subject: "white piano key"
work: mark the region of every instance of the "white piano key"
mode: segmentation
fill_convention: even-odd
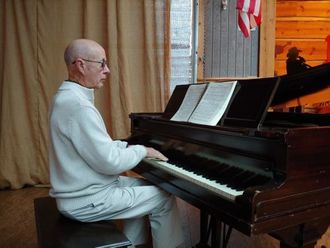
[[[152,160],[148,159],[144,159],[144,161],[150,164],[155,167],[165,171],[169,173],[179,177],[196,184],[221,196],[229,200],[234,201],[237,196],[242,195],[244,191],[238,191],[234,189],[230,188],[223,184],[221,184],[213,180],[210,180],[194,173],[190,171],[188,171],[180,167],[178,167],[173,164],[168,163],[168,162]]]

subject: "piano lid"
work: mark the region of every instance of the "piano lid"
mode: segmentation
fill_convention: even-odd
[[[267,114],[268,109],[277,90],[280,80],[278,77],[270,77],[268,78],[259,78],[242,80],[238,80],[240,87],[239,91],[237,92],[223,117],[217,125],[240,127],[257,128],[261,126]]]
[[[317,66],[313,67],[304,72],[290,75],[286,75],[280,76],[280,82],[277,90],[271,105],[272,106],[280,104],[292,99],[313,93],[325,88],[330,85],[330,63],[326,63],[328,64],[324,64]]]

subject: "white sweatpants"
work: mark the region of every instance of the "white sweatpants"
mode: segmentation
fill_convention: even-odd
[[[146,222],[144,217],[148,216],[150,224],[153,244],[153,248],[175,248],[184,242],[183,233],[175,197],[168,194],[157,187],[152,185],[148,185],[145,180],[137,178],[120,176],[117,185],[109,190],[107,197],[85,207],[63,213],[65,215],[84,222],[90,222],[103,220],[124,219],[124,232],[130,241],[135,245],[142,244],[146,242],[148,236],[147,231]]]

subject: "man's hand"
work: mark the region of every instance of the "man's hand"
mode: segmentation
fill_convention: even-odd
[[[147,156],[145,157],[153,159],[158,159],[164,161],[168,161],[168,158],[163,155],[162,153],[155,149],[151,147],[146,147],[147,152]]]

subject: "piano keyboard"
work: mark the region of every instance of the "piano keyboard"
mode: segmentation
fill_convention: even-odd
[[[211,180],[204,177],[193,172],[177,166],[168,162],[161,161],[150,159],[144,159],[145,162],[151,164],[152,166],[165,171],[176,176],[191,182],[213,192],[216,194],[221,196],[231,201],[235,201],[236,197],[243,194],[244,191],[240,190],[236,190],[218,182],[215,180]]]

